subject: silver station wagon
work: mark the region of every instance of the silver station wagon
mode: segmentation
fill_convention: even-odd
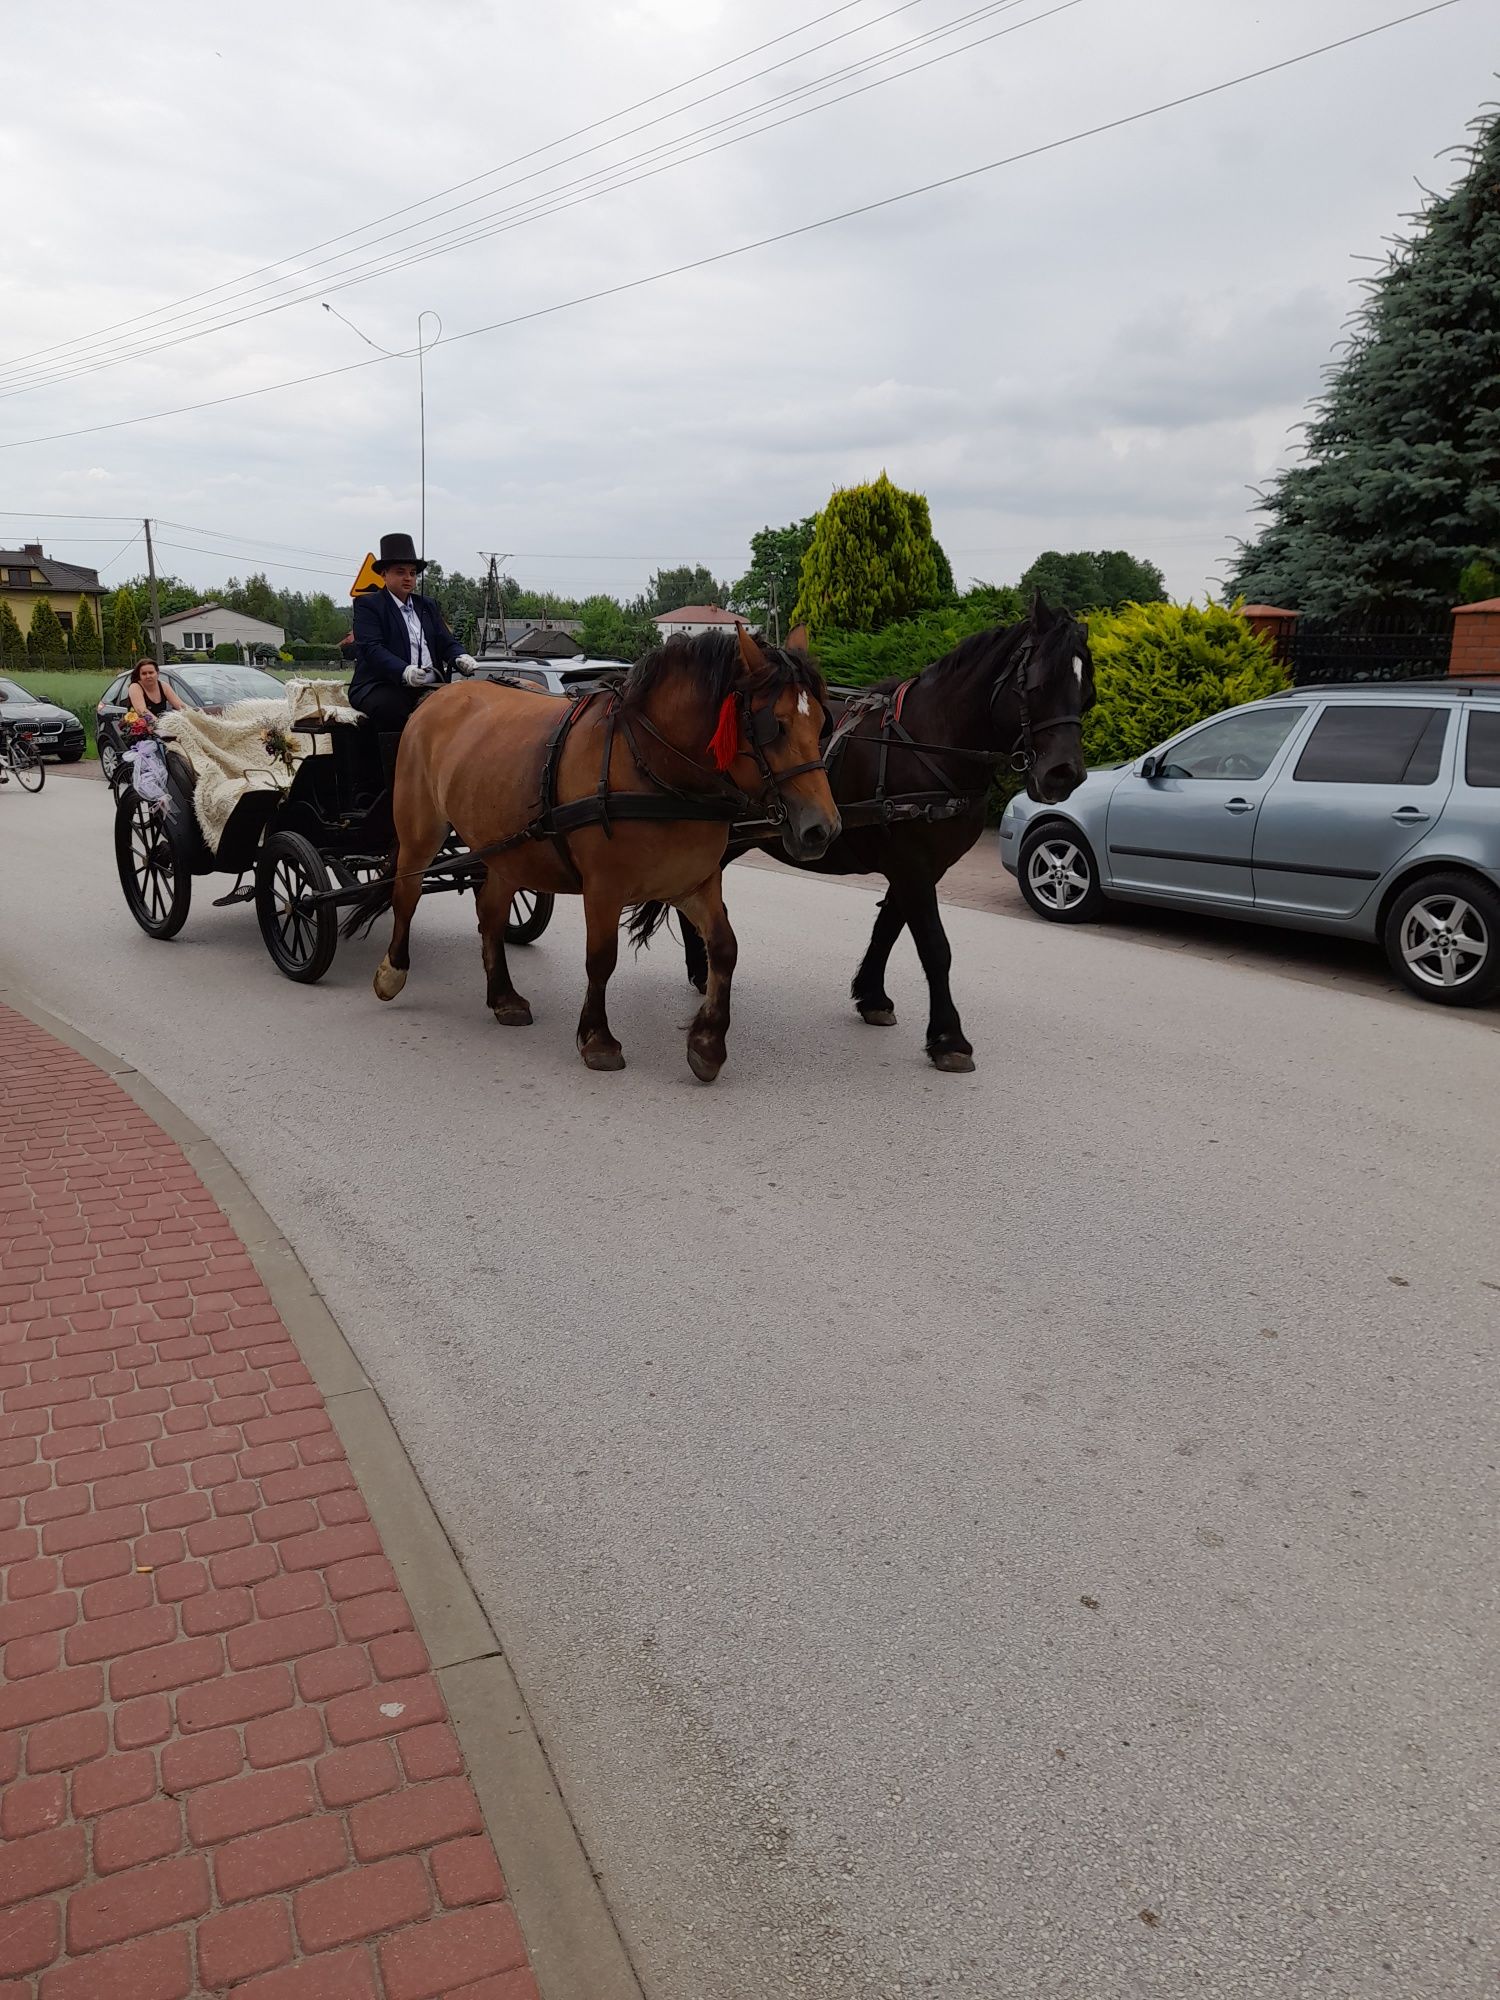
[[[1018,797],[1007,806],[1000,827],[1001,857],[1034,912],[1056,923],[1098,920],[1114,900],[1174,907],[1378,941],[1396,975],[1423,998],[1456,1005],[1481,1003],[1500,991],[1500,684],[1441,682],[1303,688],[1223,713],[1184,732],[1130,764],[1095,772],[1060,806]]]

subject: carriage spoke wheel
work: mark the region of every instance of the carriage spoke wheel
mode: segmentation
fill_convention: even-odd
[[[513,897],[505,932],[506,945],[522,946],[532,944],[546,929],[551,920],[555,903],[554,895],[519,889]]]
[[[158,807],[139,799],[128,786],[121,792],[116,809],[115,842],[117,869],[128,908],[138,924],[147,934],[161,941],[172,937],[181,929],[191,907],[192,849],[180,802],[171,796]]]
[[[299,983],[313,983],[322,978],[333,961],[338,942],[338,920],[335,906],[311,902],[313,896],[331,886],[329,870],[318,850],[303,835],[278,831],[267,838],[257,859],[255,897],[258,923],[270,957],[284,976]]]

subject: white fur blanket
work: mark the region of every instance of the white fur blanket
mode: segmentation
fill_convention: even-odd
[[[234,704],[218,715],[185,708],[161,718],[157,732],[185,756],[195,772],[194,810],[206,844],[215,855],[234,806],[251,790],[286,790],[300,761],[316,748],[316,738],[295,732],[294,723],[318,715],[355,725],[362,719],[348,705],[346,692],[340,683],[291,681],[285,699],[250,700]],[[291,768],[267,749],[266,732],[273,728],[285,734],[290,742]]]

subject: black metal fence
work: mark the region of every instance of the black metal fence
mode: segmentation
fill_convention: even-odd
[[[1281,651],[1296,686],[1348,682],[1383,682],[1444,677],[1448,671],[1451,646],[1451,614],[1446,612],[1429,617],[1369,619],[1355,621],[1300,618],[1281,641]]]

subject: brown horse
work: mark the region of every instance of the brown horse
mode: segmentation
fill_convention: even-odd
[[[617,962],[621,910],[650,900],[670,904],[689,917],[707,944],[707,993],[688,1034],[688,1061],[698,1079],[712,1082],[724,1062],[736,944],[723,901],[720,877],[731,817],[770,811],[789,857],[810,860],[824,852],[840,828],[818,745],[826,698],[819,673],[799,650],[763,646],[741,627],[737,640],[719,633],[667,642],[632,669],[619,691],[601,691],[575,707],[562,731],[557,697],[480,680],[444,686],[425,700],[403,732],[395,770],[393,806],[398,845],[392,870],[357,907],[344,930],[362,929],[387,905],[395,912],[391,943],[373,981],[381,1000],[395,999],[407,981],[410,925],[424,885],[421,872],[437,855],[450,827],[485,864],[477,900],[489,1005],[502,1026],[528,1025],[532,1008],[513,986],[503,939],[515,891],[581,893],[585,905],[587,992],[577,1029],[577,1046],[590,1069],[618,1070],[625,1062],[607,1019],[604,994]]]

